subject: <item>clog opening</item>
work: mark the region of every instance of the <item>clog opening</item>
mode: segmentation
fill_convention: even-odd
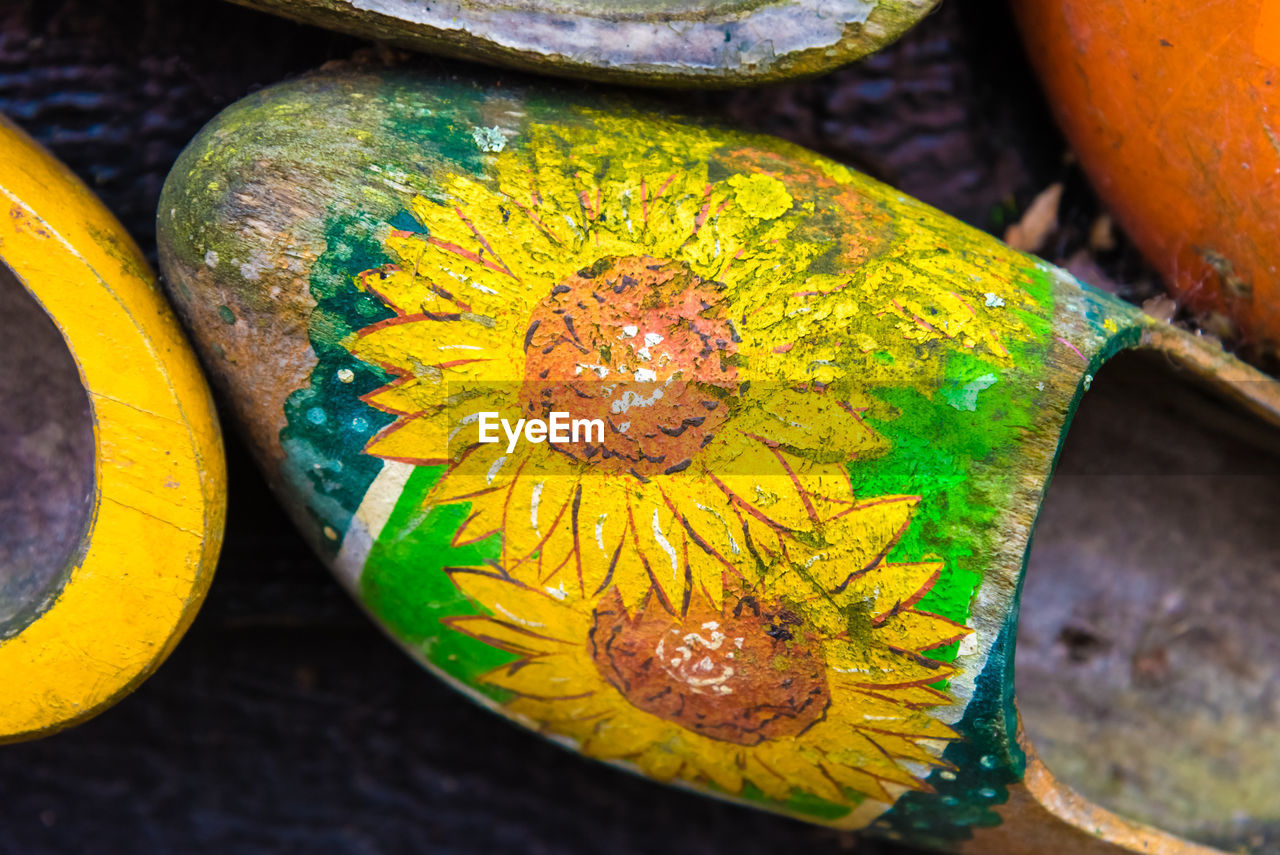
[[[0,639],[13,637],[49,608],[63,588],[78,557],[91,512],[94,481],[94,448],[90,404],[74,361],[58,329],[9,268],[0,263],[0,350],[4,355],[4,370],[0,372]]]
[[[1280,426],[1267,424],[1221,397],[1160,354],[1127,352],[1104,365],[1075,415],[1036,527],[1023,594],[1016,657],[1016,693],[1027,734],[1048,767],[1062,783],[1116,813],[1228,851],[1280,852],[1280,519]]]

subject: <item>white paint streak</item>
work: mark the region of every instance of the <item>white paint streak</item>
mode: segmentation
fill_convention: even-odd
[[[598,518],[595,525],[595,535],[598,546],[601,552],[607,556],[607,551],[603,539],[603,533],[604,525],[608,514],[602,513]]]
[[[490,466],[486,473],[486,484],[491,484],[501,468],[508,458],[506,454],[495,460]]]
[[[533,485],[531,493],[530,518],[532,528],[537,536],[541,539],[541,535],[538,529],[538,512],[540,503],[540,499],[545,482],[540,481]]]
[[[656,507],[653,512],[652,523],[652,528],[655,539],[659,546],[667,555],[670,561],[672,570],[672,577],[675,578],[678,570],[678,558],[674,549],[661,530],[660,525],[659,511]]]
[[[345,533],[342,545],[333,565],[335,575],[348,590],[354,593],[358,591],[360,578],[371,547],[380,534],[414,468],[409,464],[387,461],[365,494]]]

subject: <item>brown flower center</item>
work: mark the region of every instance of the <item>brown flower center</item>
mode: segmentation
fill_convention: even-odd
[[[641,257],[607,258],[564,279],[533,311],[525,338],[526,367],[522,400],[526,417],[547,419],[552,412],[568,412],[570,419],[600,419],[605,425],[603,442],[586,440],[555,446],[558,450],[613,471],[648,475],[682,470],[713,437],[729,415],[726,402],[736,389],[736,334],[722,310],[720,285],[697,277],[684,263]]]
[[[821,646],[799,617],[779,602],[762,602],[751,595],[727,596],[722,615],[705,608],[676,623],[651,597],[635,616],[628,615],[615,588],[610,590],[597,608],[591,634],[592,655],[600,674],[636,707],[705,736],[742,745],[756,745],[762,741],[798,735],[823,718],[830,701]]]

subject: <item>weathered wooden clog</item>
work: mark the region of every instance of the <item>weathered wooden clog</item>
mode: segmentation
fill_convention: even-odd
[[[330,71],[266,90],[224,111],[186,150],[166,183],[159,212],[160,255],[169,287],[271,480],[318,552],[377,621],[412,655],[482,704],[597,759],[716,795],[814,820],[970,852],[1198,852],[1202,848],[1105,812],[1055,782],[1020,731],[1011,681],[1018,594],[1030,533],[1068,418],[1105,360],[1127,348],[1160,353],[1279,426],[1278,386],[1220,351],[838,164],[769,138],[714,130],[612,104],[571,102],[546,91],[451,84],[405,73]]]
[[[477,0],[425,3],[420,0],[233,0],[238,3],[298,20],[410,48],[552,74],[635,84],[677,86],[721,86],[772,81],[821,73],[866,56],[896,39],[933,9],[939,0],[702,0],[558,0],[552,3],[517,0]]]
[[[1275,209],[1280,195],[1280,7],[1272,0],[1233,0],[1223,3],[1117,3],[1106,0],[1019,0],[1013,3],[1032,60],[1063,129],[1102,198],[1179,299],[1191,307],[1213,333],[1238,338],[1250,354],[1272,365],[1280,364],[1280,236]]]
[[[221,541],[225,501],[225,477],[220,436],[207,388],[194,356],[145,263],[122,227],[77,179],[12,125],[0,120],[0,314],[7,368],[0,380],[0,743],[44,735],[91,717],[133,689],[162,662],[190,623],[209,585]]]

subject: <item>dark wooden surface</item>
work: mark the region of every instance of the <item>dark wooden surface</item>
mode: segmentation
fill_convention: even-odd
[[[902,855],[906,850],[706,800],[589,763],[483,712],[421,672],[366,620],[294,534],[239,445],[229,436],[231,508],[226,547],[207,605],[177,652],[139,692],[84,727],[39,742],[0,748],[0,853],[522,853],[821,853],[853,850],[870,855]],[[154,261],[153,210],[163,178],[182,146],[221,107],[257,88],[368,46],[357,41],[273,19],[214,0],[0,0],[0,108],[48,146],[99,192]],[[904,41],[868,62],[813,81],[741,92],[671,96],[683,109],[779,134],[848,162],[997,234],[1050,181],[1065,180],[1064,225],[1052,235],[1046,254],[1066,259],[1081,246],[1098,209],[1048,121],[998,0],[951,0]],[[1121,280],[1137,264],[1123,248],[1102,259],[1110,275]],[[438,69],[465,75],[467,66],[449,62]]]

